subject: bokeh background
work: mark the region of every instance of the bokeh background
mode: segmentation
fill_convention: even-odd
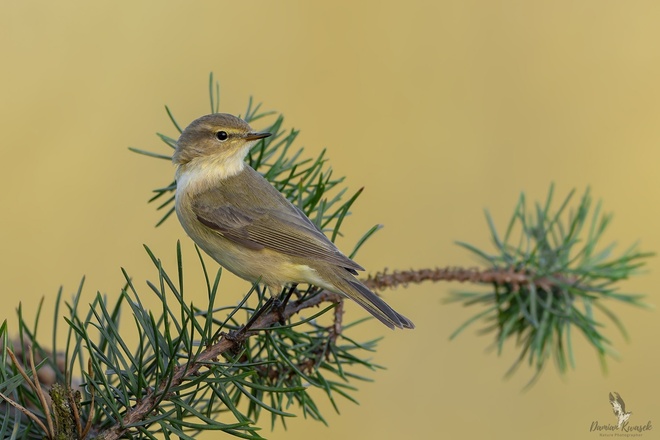
[[[151,189],[170,183],[174,170],[170,164],[129,153],[128,145],[168,153],[154,132],[176,136],[162,105],[169,105],[182,125],[209,111],[207,81],[212,70],[221,84],[221,111],[243,114],[249,96],[286,115],[287,126],[302,129],[298,142],[311,157],[327,146],[332,166],[352,190],[367,187],[345,229],[345,248],[376,222],[386,225],[359,253],[357,260],[371,271],[454,265],[472,266],[477,262],[452,243],[461,239],[485,248],[491,245],[482,209],[487,208],[503,228],[521,190],[532,200],[544,197],[551,182],[556,182],[557,196],[588,187],[616,217],[606,238],[620,243],[620,250],[639,239],[644,250],[660,251],[659,212],[660,106],[660,4],[652,1],[455,2],[410,0],[347,2],[166,2],[3,2],[0,6],[0,107],[2,162],[0,279],[3,302],[1,317],[13,321],[19,300],[30,317],[43,295],[47,311],[60,284],[69,295],[86,274],[85,303],[98,291],[116,297],[123,282],[120,267],[128,269],[138,286],[157,276],[141,245],[148,244],[172,269],[176,241],[181,239],[187,261],[195,267],[193,247],[174,218],[156,230],[159,215],[146,203]],[[475,311],[441,303],[450,291],[473,286],[426,284],[385,292],[387,301],[415,322],[417,330],[389,332],[374,322],[364,326],[365,336],[385,335],[374,361],[388,368],[373,374],[375,382],[359,384],[358,405],[340,400],[341,415],[324,405],[329,427],[300,417],[271,433],[266,418],[262,423],[268,438],[462,438],[596,438],[589,430],[590,422],[614,423],[607,394],[617,390],[633,412],[634,423],[656,423],[644,438],[660,438],[658,312],[614,306],[630,333],[629,343],[610,325],[606,330],[620,356],[604,375],[592,349],[579,339],[575,342],[577,369],[562,378],[550,364],[539,382],[528,392],[521,391],[532,373],[524,368],[509,381],[502,378],[517,353],[510,346],[500,358],[487,349],[492,341],[471,329],[451,343],[447,336]],[[648,293],[648,302],[657,304],[658,259],[652,259],[645,274],[621,284],[624,291]],[[205,297],[201,282],[190,274],[188,297],[202,303]],[[247,290],[246,283],[226,275],[228,296]],[[46,312],[41,329],[48,329],[53,319]],[[350,304],[350,317],[361,317],[362,311]],[[144,301],[156,308],[155,298],[145,295]]]

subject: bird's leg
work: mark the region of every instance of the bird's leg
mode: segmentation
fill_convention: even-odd
[[[271,307],[272,304],[276,302],[275,298],[271,297],[264,303],[262,307],[261,307],[251,316],[249,320],[244,326],[245,329],[250,329],[251,327],[262,314]]]
[[[263,305],[256,310],[247,322],[247,323],[237,330],[229,333],[222,333],[220,334],[233,342],[237,345],[242,344],[245,339],[247,334],[252,328],[258,319],[267,311],[274,307],[277,307],[278,302],[276,298],[271,296]]]
[[[286,293],[284,298],[281,301],[280,307],[285,308],[293,293],[297,287],[299,283],[293,283],[290,287]]]
[[[274,308],[277,312],[279,316],[280,320],[280,324],[284,325],[285,322],[284,313],[286,306],[290,299],[293,293],[297,287],[298,283],[293,283],[288,289],[283,290],[283,296],[281,299],[277,298],[277,302],[274,306]]]
[[[236,347],[235,348],[242,344],[246,337],[247,333],[252,327],[256,321],[273,303],[273,298],[268,299],[262,306],[255,310],[253,314],[250,318],[247,323],[237,329],[233,330],[228,333],[223,331],[224,327],[220,327],[209,342],[208,348],[212,344],[216,343],[221,336],[235,343]],[[256,287],[260,299],[264,298],[265,290],[260,290],[260,288]]]

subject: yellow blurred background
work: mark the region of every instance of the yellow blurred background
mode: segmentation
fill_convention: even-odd
[[[482,209],[487,208],[503,229],[521,190],[532,200],[543,198],[554,180],[558,196],[588,187],[616,217],[606,238],[620,243],[619,251],[639,239],[644,250],[660,251],[659,212],[660,108],[660,3],[649,1],[511,2],[411,0],[347,2],[70,2],[3,2],[0,6],[0,110],[3,176],[0,269],[4,306],[0,318],[13,320],[19,300],[30,317],[43,295],[48,309],[60,284],[69,295],[86,274],[84,304],[91,302],[97,290],[115,298],[124,282],[119,268],[124,266],[144,293],[143,302],[159,307],[144,285],[157,276],[141,245],[148,244],[173,271],[175,241],[181,239],[188,264],[195,266],[193,247],[174,218],[156,230],[159,215],[146,203],[151,189],[170,183],[174,170],[170,164],[129,153],[128,146],[170,153],[154,134],[158,131],[176,137],[162,106],[168,104],[182,125],[209,111],[206,82],[212,70],[221,84],[221,112],[243,113],[249,96],[286,115],[287,126],[302,129],[298,144],[311,156],[327,146],[331,164],[352,189],[367,187],[345,229],[344,249],[376,222],[386,225],[359,253],[356,260],[370,271],[473,264],[477,262],[452,242],[460,239],[489,249],[490,241]],[[645,438],[659,438],[660,326],[656,312],[611,304],[631,333],[628,343],[609,322],[605,330],[620,355],[603,375],[593,350],[579,338],[575,344],[577,368],[562,378],[550,364],[539,382],[528,392],[520,391],[533,372],[523,367],[510,381],[502,378],[517,353],[510,346],[501,358],[487,349],[492,339],[471,329],[450,344],[448,335],[476,311],[442,303],[450,290],[474,290],[474,286],[442,284],[417,285],[383,293],[387,301],[417,324],[417,330],[389,332],[375,322],[365,325],[365,336],[386,335],[372,359],[388,369],[372,374],[375,383],[358,384],[360,406],[340,400],[340,416],[324,405],[329,427],[299,417],[270,433],[267,417],[262,420],[263,435],[275,439],[386,438],[519,439],[596,438],[590,422],[614,423],[607,393],[617,390],[633,413],[630,423],[656,422]],[[643,292],[653,304],[660,278],[653,258],[646,273],[622,284],[623,291]],[[202,305],[206,294],[199,279],[189,276],[188,297]],[[226,275],[227,291],[244,292],[248,285]],[[348,306],[350,318],[363,315],[354,304]],[[49,328],[52,313],[45,313],[41,331]]]

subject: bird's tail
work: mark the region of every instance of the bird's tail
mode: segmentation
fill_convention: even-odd
[[[332,281],[333,289],[329,289],[345,295],[356,302],[384,324],[392,329],[397,328],[404,328],[413,329],[414,325],[410,320],[397,312],[392,308],[376,294],[342,268],[336,268],[329,277]]]

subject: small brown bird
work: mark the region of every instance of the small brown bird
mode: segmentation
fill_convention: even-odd
[[[291,203],[264,178],[245,163],[244,159],[252,146],[260,139],[270,136],[270,133],[254,132],[246,122],[232,115],[219,113],[199,117],[185,129],[178,140],[173,162],[177,165],[176,213],[185,231],[201,248],[225,268],[242,278],[254,282],[259,280],[277,292],[287,283],[308,283],[351,298],[390,328],[415,328],[411,321],[395,311],[354,276],[362,267],[341,253],[337,248],[305,214]]]

